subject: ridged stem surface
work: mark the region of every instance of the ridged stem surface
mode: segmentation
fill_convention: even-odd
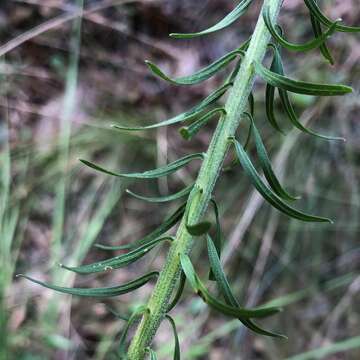
[[[192,223],[199,222],[207,209],[215,184],[220,173],[229,147],[229,137],[234,136],[241,120],[241,114],[246,110],[248,99],[254,83],[255,77],[253,65],[254,61],[262,62],[270,39],[270,35],[260,14],[247,51],[229,94],[225,107],[227,114],[219,121],[206,154],[195,184],[194,191],[202,190],[201,196],[194,197],[188,219]],[[193,243],[193,237],[187,232],[185,224],[186,219],[184,215],[177,231],[176,238],[169,251],[164,267],[161,272],[147,305],[149,312],[142,319],[131,342],[128,352],[128,360],[143,360],[146,356],[145,351],[152,341],[160,324],[164,317],[180,273],[180,259],[179,254],[189,254]],[[262,6],[270,6],[271,19],[275,22],[283,0],[265,0]],[[190,194],[189,199],[194,195]]]

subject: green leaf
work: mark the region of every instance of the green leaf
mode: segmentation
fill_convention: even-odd
[[[134,242],[129,244],[117,246],[109,246],[100,244],[96,244],[97,247],[106,250],[114,251],[117,250],[131,249],[135,248],[139,246],[145,245],[158,238],[163,235],[166,231],[170,230],[182,217],[185,211],[186,203],[184,203],[169,217],[157,228],[145,237]]]
[[[215,243],[216,250],[219,257],[220,259],[222,247],[222,234],[220,220],[219,215],[219,211],[218,206],[215,200],[216,199],[211,199],[210,201],[213,206],[214,210],[214,213],[216,221]],[[215,278],[213,273],[211,269],[210,268],[209,276],[209,280],[214,281],[215,281]]]
[[[323,34],[321,26],[321,23],[317,20],[318,19],[311,14],[310,13],[310,18],[312,26],[313,34],[314,32],[315,37],[321,37]],[[324,58],[332,65],[334,65],[334,60],[326,44],[326,42],[325,42],[319,46],[320,51]]]
[[[145,351],[149,352],[150,358],[150,360],[157,360],[158,358],[155,352],[151,348],[147,348],[147,350]]]
[[[279,308],[271,307],[267,307],[252,309],[241,308],[230,306],[216,299],[209,293],[196,274],[192,264],[188,256],[182,253],[180,256],[181,265],[186,277],[194,291],[212,308],[228,316],[237,318],[241,317],[248,318],[261,318],[265,317],[270,316],[281,311]]]
[[[308,222],[327,222],[332,223],[332,221],[326,218],[310,215],[299,211],[289,206],[268,187],[265,184],[257,172],[241,144],[235,139],[231,139],[235,146],[235,150],[239,160],[246,174],[247,174],[254,186],[258,191],[269,203],[280,211],[289,216],[296,219]]]
[[[169,321],[172,327],[174,335],[175,342],[174,351],[174,355],[173,359],[176,360],[180,360],[180,345],[177,331],[175,322],[171,316],[167,315],[166,316],[167,320]]]
[[[319,22],[328,27],[330,27],[333,23],[333,21],[324,15],[317,4],[315,0],[304,0],[305,4],[308,8],[312,16],[314,16]],[[341,25],[337,24],[336,27],[336,31],[343,32],[360,32],[360,27],[350,26]]]
[[[208,254],[211,268],[220,290],[224,298],[226,303],[234,307],[240,307],[240,306],[232,291],[221,265],[220,259],[218,255],[217,250],[210,236],[207,236],[207,240]],[[268,331],[261,328],[252,321],[248,319],[240,318],[239,319],[242,323],[251,330],[262,335],[282,338],[286,338],[285,336],[277,333]]]
[[[58,286],[39,281],[30,277],[20,274],[16,276],[23,277],[35,283],[58,292],[68,294],[79,296],[99,298],[105,298],[117,296],[125,294],[133,291],[141,287],[154,278],[158,276],[158,272],[150,272],[150,273],[122,285],[106,288],[70,288]]]
[[[319,47],[335,32],[337,21],[331,24],[330,28],[326,32],[320,36],[310,41],[303,44],[295,44],[288,41],[280,34],[272,23],[270,13],[270,7],[266,6],[263,11],[263,18],[266,25],[273,38],[280,44],[287,49],[293,51],[309,51]]]
[[[252,2],[254,0],[242,0],[233,10],[220,21],[218,23],[207,29],[199,32],[191,33],[185,34],[187,33],[174,33],[170,34],[170,37],[181,39],[187,39],[205,35],[221,30],[229,26],[234,22],[241,16],[244,14],[248,7]]]
[[[265,102],[267,119],[273,128],[283,134],[283,132],[279,126],[275,116],[274,106],[275,98],[275,87],[268,83],[267,83],[266,87],[266,91]],[[280,73],[278,60],[279,60],[278,56],[273,55],[273,59],[270,68],[271,71],[279,74]],[[275,52],[277,50],[275,46],[271,44],[270,46],[274,48]]]
[[[259,132],[255,125],[254,118],[248,113],[244,113],[249,119],[252,127],[252,131],[254,135],[255,143],[261,167],[268,182],[273,191],[281,198],[285,200],[293,201],[299,199],[299,197],[290,195],[281,185],[276,176],[272,168],[271,163],[264,145]]]
[[[180,133],[185,140],[189,140],[193,138],[203,126],[207,124],[209,121],[215,114],[220,113],[221,115],[220,119],[224,117],[226,114],[226,112],[224,108],[215,108],[191,124],[191,125],[183,127],[180,129]]]
[[[232,51],[225,55],[206,67],[191,75],[177,78],[175,79],[171,78],[165,74],[162,70],[150,61],[145,61],[150,70],[153,74],[170,83],[178,85],[192,85],[200,83],[208,79],[227,66],[231,62],[239,55],[243,56],[245,55],[244,51],[240,49],[237,49]]]
[[[259,63],[255,62],[254,64],[256,73],[268,83],[271,85],[283,90],[289,91],[295,93],[309,95],[328,96],[343,95],[352,92],[352,88],[344,85],[323,84],[311,83],[300,81],[294,80],[269,70]]]
[[[129,252],[125,254],[119,255],[105,260],[92,263],[75,267],[70,267],[63,265],[60,266],[67,270],[80,274],[89,274],[108,271],[116,269],[125,267],[130,264],[135,262],[140,259],[144,256],[156,246],[161,243],[165,241],[173,241],[173,237],[167,236],[166,237],[158,238],[148,242]]]
[[[194,160],[201,159],[205,158],[203,153],[196,153],[192,154],[186,156],[166,165],[153,170],[149,170],[141,173],[117,173],[110,171],[95,164],[86,160],[79,159],[80,161],[91,168],[104,173],[114,176],[123,178],[146,179],[153,179],[169,175],[177,171],[189,163]]]
[[[182,270],[180,274],[179,284],[178,288],[175,294],[174,298],[167,308],[167,312],[169,312],[176,306],[182,295],[186,280],[185,274]]]
[[[189,194],[191,191],[194,185],[193,184],[185,188],[174,194],[158,197],[148,197],[134,193],[128,189],[125,191],[129,194],[140,200],[146,201],[152,203],[160,203],[172,201],[176,200]]]
[[[122,333],[119,343],[119,355],[120,359],[125,359],[127,358],[126,353],[126,339],[130,328],[137,318],[145,314],[150,311],[145,307],[147,306],[141,306],[136,310],[134,312],[129,319]]]
[[[129,127],[118,125],[113,125],[112,127],[117,130],[124,131],[139,131],[153,129],[166,126],[184,122],[192,119],[198,116],[210,105],[214,103],[224,95],[228,88],[232,86],[232,82],[228,82],[213,92],[199,103],[198,105],[187,111],[172,118],[163,121],[159,123],[154,124],[141,127]]]
[[[208,232],[209,231],[211,227],[211,223],[207,221],[200,222],[196,223],[191,223],[190,215],[192,212],[194,204],[199,197],[200,196],[202,196],[202,191],[200,188],[196,188],[192,191],[194,191],[190,196],[189,200],[188,200],[190,205],[186,215],[186,225],[185,223],[186,228],[189,233],[190,234],[194,236],[200,236]]]
[[[310,129],[303,126],[300,122],[294,110],[286,90],[280,89],[278,89],[281,102],[288,117],[291,122],[295,127],[304,132],[311,135],[327,140],[333,141],[333,140],[337,141],[339,140],[344,141],[345,139],[338,137],[328,136],[320,134]],[[280,53],[276,46],[271,46],[273,50],[274,56],[273,61],[274,67],[273,65],[272,71],[280,75],[284,75],[284,71]]]

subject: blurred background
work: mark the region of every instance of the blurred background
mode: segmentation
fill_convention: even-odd
[[[111,129],[110,124],[141,125],[153,123],[187,110],[221,84],[226,72],[194,87],[174,87],[150,75],[143,60],[149,59],[174,76],[189,74],[237,47],[251,35],[262,1],[255,1],[246,14],[226,31],[193,40],[171,40],[167,33],[200,30],[214,23],[232,9],[238,2],[223,0],[192,1],[40,0],[2,0],[0,8],[0,190],[0,359],[111,359],[125,322],[115,314],[128,315],[134,307],[146,302],[154,284],[149,284],[133,293],[106,301],[61,295],[13,276],[18,273],[25,273],[38,279],[65,286],[110,286],[128,281],[151,269],[161,269],[168,246],[157,248],[135,264],[123,269],[95,276],[75,276],[57,267],[58,263],[77,264],[99,260],[116,255],[93,247],[95,243],[124,244],[140,238],[157,226],[176,208],[176,204],[147,204],[125,194],[126,188],[148,195],[174,193],[193,181],[198,169],[195,163],[169,177],[157,181],[129,183],[89,170],[77,158],[93,160],[109,168],[130,171],[151,169],[194,151],[205,151],[215,126],[212,122],[190,142],[183,140],[174,126],[149,132],[123,133]],[[303,123],[322,133],[346,137],[346,143],[325,141],[291,129],[280,106],[276,110],[287,137],[275,132],[265,120],[264,83],[257,82],[255,87],[256,119],[278,174],[287,188],[302,197],[298,204],[300,209],[335,219],[334,225],[313,225],[289,219],[267,205],[253,188],[239,167],[222,175],[214,191],[219,205],[224,236],[224,265],[240,304],[251,306],[272,302],[285,307],[282,313],[262,322],[262,326],[287,334],[289,341],[275,340],[252,334],[238,322],[213,312],[187,288],[173,314],[178,325],[183,359],[355,360],[360,358],[360,247],[359,243],[360,189],[360,124],[359,120],[360,40],[359,35],[338,33],[327,42],[337,63],[333,67],[325,63],[318,51],[302,54],[284,52],[285,69],[289,76],[309,81],[346,83],[354,87],[354,93],[345,97],[319,99],[295,95],[292,99]],[[290,40],[301,43],[312,36],[308,12],[301,0],[286,0],[279,20]],[[357,0],[328,1],[320,1],[325,13],[334,18],[342,18],[348,24],[360,25],[360,8]],[[153,345],[160,359],[172,359],[173,340],[167,324],[163,323]],[[205,242],[199,237],[191,256],[202,278],[206,279],[208,269]],[[246,126],[238,131],[242,139],[246,134]],[[253,143],[249,152],[255,155]]]

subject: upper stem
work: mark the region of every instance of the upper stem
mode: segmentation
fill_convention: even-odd
[[[228,138],[234,136],[241,119],[241,114],[246,110],[247,102],[253,86],[255,78],[253,62],[262,62],[266,52],[270,36],[261,14],[260,14],[249,46],[233,85],[230,91],[225,107],[227,115],[220,120],[212,138],[194,187],[193,192],[202,189],[202,195],[194,197],[189,216],[189,221],[194,224],[200,220],[207,208],[217,179],[222,168],[229,145]],[[178,228],[175,240],[170,248],[164,267],[161,272],[147,305],[149,312],[147,316],[142,319],[131,342],[128,352],[128,360],[144,360],[146,349],[151,343],[160,324],[166,313],[169,302],[180,273],[180,254],[188,254],[192,246],[192,236],[187,232],[185,224],[186,220],[184,216]],[[283,0],[264,0],[263,6],[269,6],[272,20],[276,20]],[[191,193],[189,199],[193,198]],[[189,209],[189,200],[187,206]]]

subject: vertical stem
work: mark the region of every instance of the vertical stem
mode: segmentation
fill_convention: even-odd
[[[221,170],[229,145],[228,138],[234,135],[241,120],[241,115],[246,109],[248,99],[254,83],[255,77],[253,66],[253,61],[262,62],[270,39],[270,35],[260,14],[249,46],[225,106],[227,115],[220,120],[212,139],[196,181],[194,191],[202,190],[201,196],[197,196],[192,203],[189,221],[194,224],[200,220],[207,208],[215,184]],[[190,252],[192,245],[192,236],[186,231],[185,216],[181,222],[177,232],[176,238],[171,247],[163,268],[147,305],[149,312],[148,316],[141,321],[131,342],[128,352],[128,360],[141,360],[145,358],[146,347],[150,345],[157,330],[162,320],[166,314],[166,310],[180,272],[180,254],[186,254]],[[264,0],[264,5],[269,6],[272,19],[276,20],[283,0]]]

